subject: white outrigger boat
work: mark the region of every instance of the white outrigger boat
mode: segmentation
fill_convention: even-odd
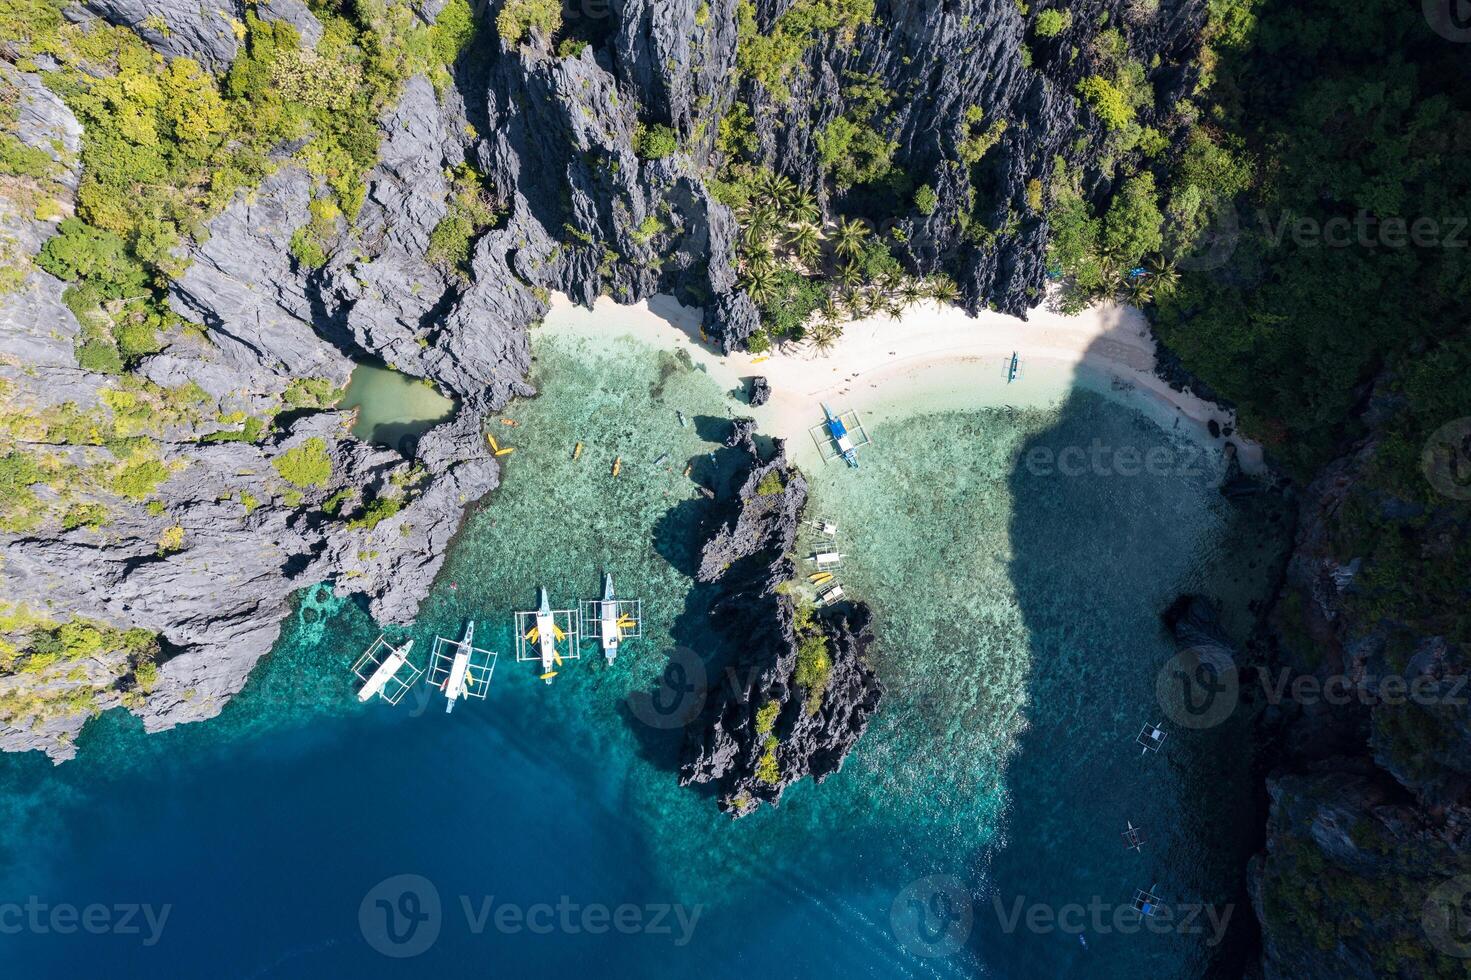
[[[357,693],[358,702],[366,702],[376,696],[392,705],[396,705],[424,672],[408,660],[415,641],[411,639],[399,647],[394,647],[381,633],[351,667],[352,673],[363,682]]]
[[[517,655],[518,661],[540,661],[541,679],[550,685],[565,659],[578,659],[577,642],[579,632],[576,623],[577,612],[573,610],[552,610],[547,590],[544,586],[539,588],[539,605],[537,610],[516,612]],[[565,650],[559,648],[559,644],[565,644]]]
[[[1021,375],[1021,369],[1018,352],[1014,351],[1006,366],[1006,379],[1008,384],[1012,383],[1020,379]]]
[[[613,580],[611,573],[605,573],[602,599],[598,600],[585,600],[580,603],[579,616],[583,635],[591,637],[595,632],[607,664],[613,664],[623,640],[641,637],[641,599],[621,600],[616,598]],[[589,630],[589,624],[595,625]]]
[[[457,641],[436,636],[430,670],[430,683],[440,689],[447,699],[446,713],[452,712],[457,701],[463,698],[485,699],[498,654],[473,646],[475,627],[474,621],[468,621],[463,639]]]

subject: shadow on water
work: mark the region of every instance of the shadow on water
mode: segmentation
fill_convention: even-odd
[[[1265,585],[1280,543],[1262,518],[1265,502],[1230,503],[1215,490],[1223,471],[1215,452],[1205,454],[1137,416],[1105,410],[1099,396],[1074,390],[1053,425],[1023,442],[1008,483],[1012,501],[1010,575],[1029,639],[1025,732],[1006,772],[1010,802],[1003,845],[992,852],[988,887],[979,896],[970,944],[990,963],[1024,964],[1029,975],[1096,977],[1240,976],[1253,942],[1254,925],[1243,876],[1255,840],[1250,723],[1242,709],[1210,728],[1175,721],[1156,693],[1157,679],[1176,650],[1158,615],[1182,591],[1215,598],[1238,645],[1246,634],[1251,597]],[[1152,888],[1177,921],[1145,928],[1131,906],[1136,890]],[[1135,739],[1143,725],[1159,723],[1170,733],[1160,752],[1143,754]],[[1129,822],[1146,832],[1142,851],[1129,850],[1121,836]],[[1033,927],[1025,917],[1037,905],[1046,910]],[[1135,466],[1156,446],[1155,465]]]

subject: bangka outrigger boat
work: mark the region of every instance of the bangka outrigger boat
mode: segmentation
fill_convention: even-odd
[[[541,667],[541,679],[550,684],[565,660],[580,659],[577,645],[579,633],[576,610],[552,610],[546,587],[539,587],[539,607],[533,611],[519,611],[515,613],[517,661],[539,662]]]
[[[1018,352],[1014,351],[1006,366],[1006,379],[1008,384],[1019,380],[1021,376],[1021,367]]]
[[[583,637],[598,639],[606,662],[613,664],[622,641],[640,637],[642,624],[641,599],[616,599],[612,575],[605,572],[603,593],[601,600],[583,600],[579,605],[579,622]]]
[[[852,410],[836,414],[826,403],[820,403],[825,417],[823,422],[811,427],[809,431],[818,447],[824,462],[839,458],[843,459],[851,468],[859,467],[857,449],[871,444],[872,440],[863,427],[857,412]]]
[[[351,667],[352,673],[363,682],[357,693],[358,701],[365,702],[377,696],[391,705],[396,705],[424,672],[409,661],[414,642],[412,638],[399,647],[394,647],[381,633]]]
[[[497,656],[495,652],[474,646],[475,622],[469,620],[462,639],[458,641],[440,636],[435,638],[428,683],[440,689],[447,699],[446,713],[452,712],[457,700],[472,698],[483,700],[487,695]]]

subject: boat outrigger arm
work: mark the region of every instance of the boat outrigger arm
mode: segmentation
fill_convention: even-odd
[[[356,694],[359,702],[367,702],[376,696],[393,705],[397,704],[424,672],[408,660],[414,644],[412,638],[396,649],[381,633],[352,666],[352,671],[363,683]]]
[[[546,587],[539,587],[539,607],[534,611],[516,612],[517,659],[540,662],[541,678],[549,685],[565,659],[578,659],[577,642],[576,610],[552,610]],[[565,643],[565,649],[558,648]]]
[[[605,572],[603,592],[601,600],[585,600],[580,603],[579,614],[583,636],[590,636],[595,631],[606,662],[611,665],[615,660],[623,640],[641,637],[641,599],[621,600],[616,597],[612,575]]]
[[[462,640],[457,641],[442,637],[436,637],[430,675],[430,683],[439,688],[447,699],[446,712],[452,712],[457,701],[466,698],[484,699],[487,694],[497,655],[491,651],[473,646],[475,627],[474,621],[469,621]]]

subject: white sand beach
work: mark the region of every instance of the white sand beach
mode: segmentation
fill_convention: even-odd
[[[909,306],[898,319],[882,315],[845,323],[842,337],[826,352],[804,344],[779,345],[763,356],[740,352],[724,355],[701,335],[701,312],[662,295],[645,302],[623,306],[604,296],[589,310],[558,294],[540,331],[581,336],[615,334],[631,336],[664,349],[683,349],[721,385],[731,390],[753,375],[765,376],[773,392],[767,405],[749,409],[765,433],[787,439],[801,453],[810,442],[806,430],[821,420],[822,401],[840,411],[947,410],[1001,406],[1034,407],[1058,404],[1076,385],[1097,391],[1145,413],[1165,428],[1220,449],[1225,441],[1209,435],[1208,422],[1235,429],[1234,414],[1189,392],[1178,392],[1154,375],[1155,345],[1142,312],[1130,306],[1107,304],[1068,317],[1039,307],[1026,320],[988,311],[973,319],[960,308],[926,301]],[[1234,434],[1242,467],[1252,473],[1263,467],[1260,445]],[[1014,351],[1020,356],[1021,378],[1008,385],[1005,372]]]

